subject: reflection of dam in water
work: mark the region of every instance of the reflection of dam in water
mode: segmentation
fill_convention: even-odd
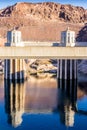
[[[8,123],[15,127],[19,126],[22,122],[22,115],[25,113],[51,113],[54,108],[55,107],[56,107],[57,102],[55,94],[56,96],[57,94],[57,88],[55,89],[56,84],[55,80],[50,81],[51,85],[50,87],[48,82],[44,82],[44,79],[42,85],[40,80],[36,83],[37,82],[33,80],[33,84],[29,80],[29,84],[26,83],[26,80],[25,83],[24,83],[20,81],[19,83],[15,81],[16,82],[12,82],[9,80],[5,80],[5,110],[7,114],[7,117]],[[52,96],[53,94],[53,97],[51,101],[50,98]],[[31,84],[30,85],[30,86],[27,85]],[[46,81],[48,81],[47,79]],[[45,84],[45,88],[44,86]]]
[[[67,126],[73,126],[74,124],[74,117],[75,113],[77,110],[76,106],[77,96],[77,80],[68,80],[70,81],[66,80],[59,80],[59,85],[60,91],[59,89],[60,93],[61,94],[58,94],[59,101],[58,104],[58,109],[60,114],[60,118],[61,122]]]
[[[30,80],[24,83],[20,81],[18,82],[16,82],[16,81],[12,83],[10,80],[5,80],[5,110],[7,114],[7,117],[8,123],[15,127],[19,126],[22,122],[23,121],[22,117],[24,113],[29,113],[27,114],[33,113],[33,114],[37,113],[45,114],[43,113],[48,113],[50,114],[58,112],[60,116],[60,121],[67,126],[73,126],[74,124],[75,112],[80,113],[82,112],[80,111],[79,112],[76,106],[77,100],[77,82],[76,80],[72,81],[58,81],[58,86],[56,80],[57,79],[46,79],[40,80],[36,79],[36,80],[33,79],[32,81]],[[83,112],[81,113],[83,114],[87,114]]]
[[[18,84],[15,79],[14,83],[10,83],[12,82],[9,80],[5,80],[5,110],[8,116],[7,119],[8,117],[8,123],[11,124],[12,124],[12,126],[16,127],[22,123],[22,115],[24,112],[24,103],[25,97],[24,99],[25,94],[24,89],[24,84],[20,81]]]

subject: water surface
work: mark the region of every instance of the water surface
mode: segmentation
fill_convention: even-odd
[[[53,78],[38,79],[32,76],[26,81],[24,83],[20,81],[21,82],[16,82],[12,83],[9,81],[0,80],[0,130],[11,130],[15,129],[16,130],[22,130],[26,129],[33,130],[56,130],[60,129],[64,130],[69,129],[78,130],[76,129],[83,130],[87,130],[87,90],[87,83],[79,83],[78,85],[76,81],[70,81],[66,83],[66,82],[57,81],[57,79]]]

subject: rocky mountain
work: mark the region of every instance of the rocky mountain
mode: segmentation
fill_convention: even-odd
[[[38,3],[28,3],[24,2],[20,3],[20,2],[12,6],[7,7],[7,8],[0,10],[0,34],[1,38],[5,38],[6,36],[6,31],[12,29],[14,26],[18,28],[22,31],[24,40],[28,39],[29,40],[51,40],[56,41],[60,40],[60,32],[65,29],[69,26],[72,30],[76,31],[76,33],[77,35],[80,31],[83,26],[84,28],[84,24],[86,24],[87,20],[87,10],[82,7],[78,7],[70,5],[64,5],[50,2]],[[30,34],[26,36],[26,34]],[[87,38],[86,39],[87,41]]]
[[[19,17],[24,18],[22,17],[29,19],[29,18],[31,19],[52,20],[61,20],[66,22],[70,21],[68,22],[78,23],[87,22],[87,10],[86,10],[82,7],[77,7],[70,5],[63,5],[55,3],[48,2],[44,3],[38,3],[36,4],[28,3],[22,2],[24,3],[16,3],[15,5],[11,6],[8,7],[4,9],[0,12],[0,16],[3,17],[14,17],[21,18]]]

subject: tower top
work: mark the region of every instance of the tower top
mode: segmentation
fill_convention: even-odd
[[[16,27],[13,27],[13,30],[16,30]]]
[[[18,29],[14,27],[12,30],[7,32],[7,43],[10,43],[11,46],[24,46],[22,42],[21,41],[21,31],[17,30]]]
[[[61,43],[62,43],[66,46],[75,46],[75,32],[70,30],[69,26],[66,30],[66,31],[61,32]]]
[[[70,31],[70,29],[71,28],[67,27],[67,31]]]

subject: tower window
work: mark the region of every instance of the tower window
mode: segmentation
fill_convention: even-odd
[[[13,32],[13,43],[15,43],[15,34]]]
[[[68,43],[70,43],[70,37],[68,35]]]
[[[68,43],[70,43],[70,33],[68,33]]]
[[[72,44],[74,41],[73,36],[72,38]]]
[[[17,34],[17,42],[19,42],[19,38]]]

